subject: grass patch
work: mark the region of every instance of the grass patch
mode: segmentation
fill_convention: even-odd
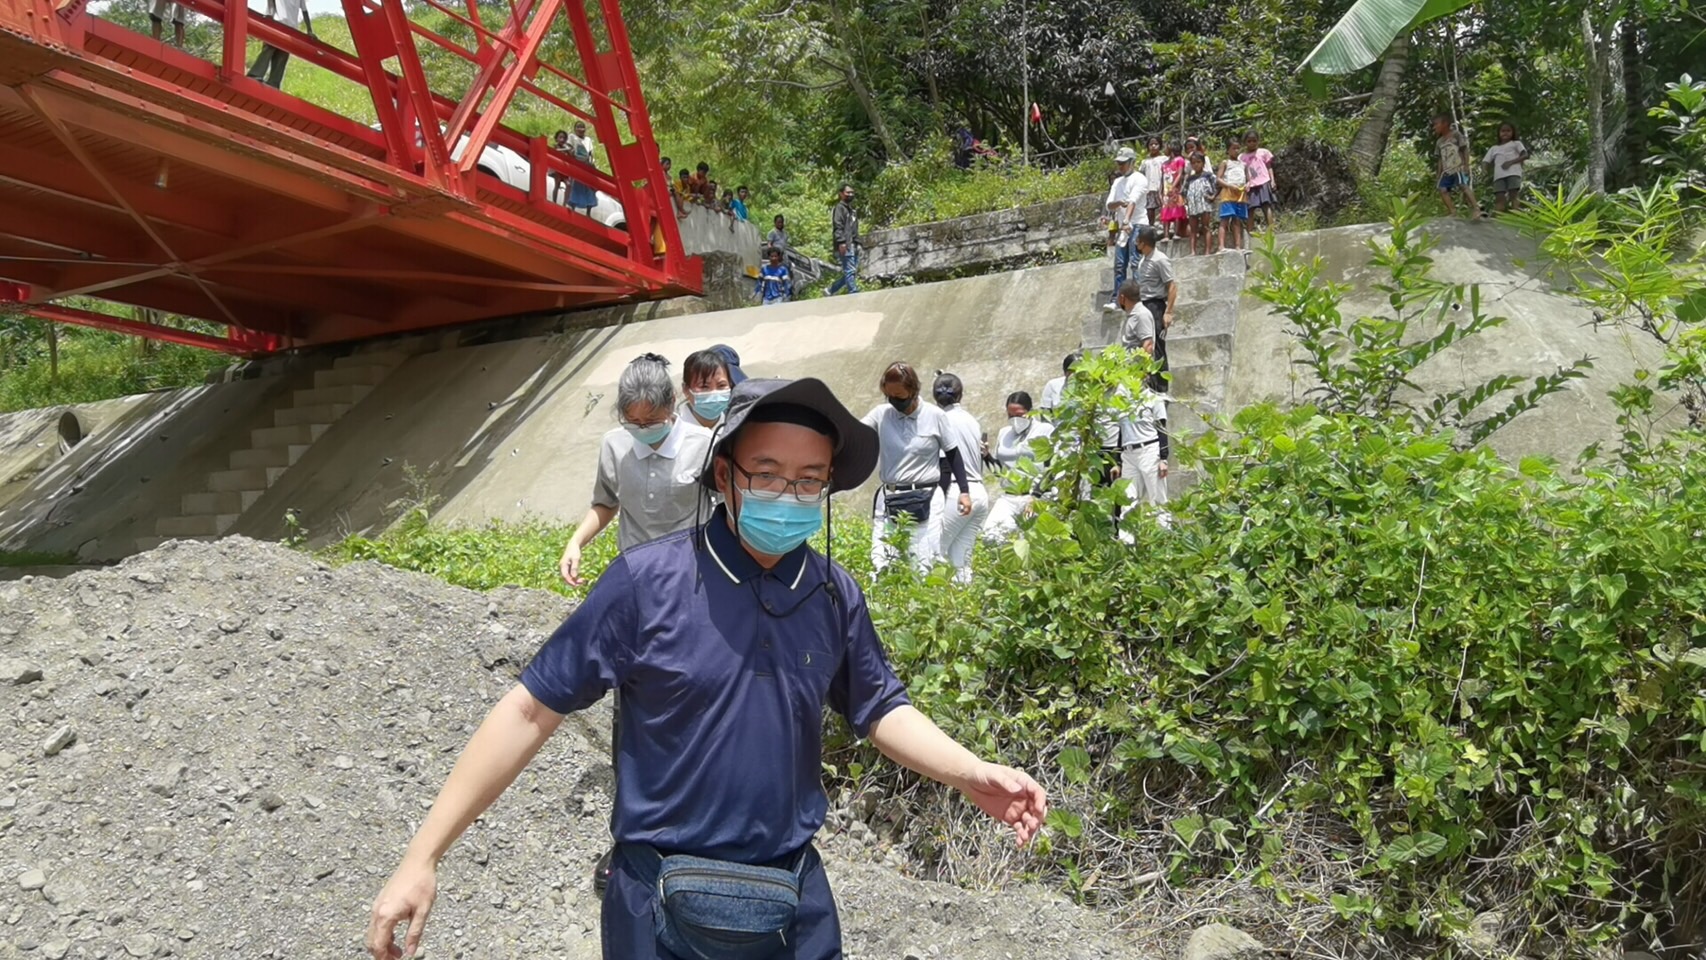
[[[11,321],[21,329],[27,326],[23,344],[10,367],[0,368],[0,412],[95,401],[165,389],[204,384],[208,374],[232,362],[230,357],[198,349],[167,344],[147,344],[135,337],[101,331],[62,327],[59,333],[59,369],[55,376],[49,359],[44,324],[33,321]]]

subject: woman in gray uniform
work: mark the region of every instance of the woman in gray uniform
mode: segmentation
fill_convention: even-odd
[[[665,358],[649,353],[632,361],[619,378],[616,411],[620,425],[602,438],[591,506],[564,549],[559,571],[569,585],[583,585],[580,569],[583,548],[614,519],[619,518],[619,549],[624,552],[642,543],[691,527],[709,504],[696,477],[710,450],[710,431],[675,414],[676,395]]]

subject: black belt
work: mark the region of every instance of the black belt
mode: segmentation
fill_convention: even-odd
[[[1146,441],[1124,445],[1121,449],[1126,451],[1138,449],[1151,445],[1160,443],[1160,438],[1159,437]]]
[[[938,486],[938,482],[934,481],[928,482],[889,484],[884,485],[885,492],[908,492],[932,488]]]

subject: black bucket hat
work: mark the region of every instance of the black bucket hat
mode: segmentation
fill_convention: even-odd
[[[749,378],[742,369],[739,355],[731,346],[724,344],[718,344],[709,348],[723,358],[728,368],[731,387],[737,386]]]
[[[711,456],[725,452],[732,438],[755,411],[772,406],[791,406],[811,411],[825,420],[833,430],[832,493],[856,488],[868,478],[877,464],[879,449],[877,433],[850,412],[821,380],[810,378],[794,380],[749,377],[733,389],[730,403],[715,431]],[[708,489],[715,490],[714,473],[708,461],[700,475],[700,483]]]

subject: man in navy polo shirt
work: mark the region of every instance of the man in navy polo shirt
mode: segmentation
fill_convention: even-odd
[[[436,865],[461,832],[505,790],[569,712],[590,706],[611,689],[621,690],[618,782],[613,831],[619,847],[602,907],[603,955],[610,960],[677,957],[659,943],[659,925],[672,911],[655,912],[661,858],[686,856],[797,872],[798,908],[772,956],[789,960],[830,960],[843,955],[835,905],[811,839],[823,823],[828,803],[820,781],[822,713],[827,704],[897,763],[958,789],[988,814],[1012,826],[1021,845],[1036,835],[1047,812],[1044,791],[1025,772],[979,760],[912,707],[875,634],[862,592],[847,572],[804,544],[821,526],[829,493],[859,487],[876,465],[878,439],[819,380],[747,380],[736,388],[703,482],[724,498],[705,525],[626,551],[609,566],[581,606],[553,635],[475,734],[373,908],[366,945],[376,959],[413,955],[436,894]],[[397,926],[408,925],[402,951],[393,943]]]

